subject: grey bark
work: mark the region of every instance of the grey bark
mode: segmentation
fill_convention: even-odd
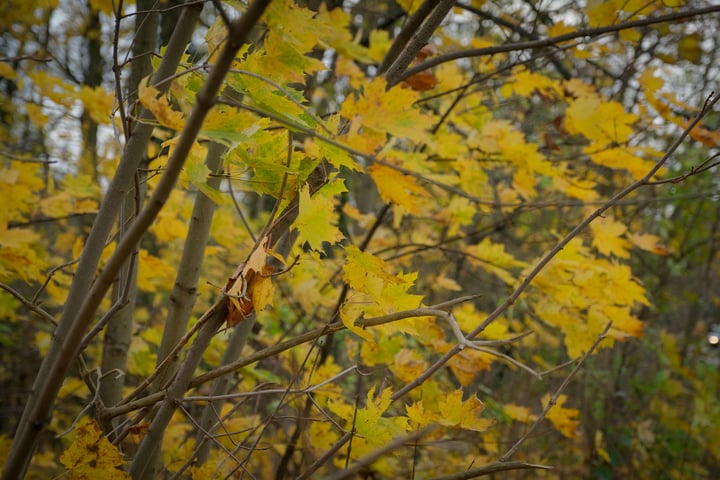
[[[143,121],[137,123],[123,153],[120,163],[106,194],[87,240],[71,285],[66,304],[58,326],[53,335],[49,350],[41,365],[18,426],[10,452],[3,471],[3,479],[14,480],[24,476],[33,453],[37,446],[38,437],[49,420],[51,408],[70,365],[77,355],[79,346],[95,311],[108,288],[103,289],[100,298],[94,299],[94,306],[83,314],[82,308],[93,285],[100,256],[117,217],[122,200],[132,187],[134,175],[139,161],[143,158],[153,129],[151,113],[142,109],[140,116]],[[189,2],[153,81],[160,91],[166,91],[170,84],[162,81],[173,75],[189,41],[202,6]]]
[[[125,294],[127,302],[108,323],[104,333],[101,370],[104,376],[100,379],[100,400],[104,406],[115,406],[122,398],[126,369],[132,334],[134,309],[137,292],[137,260],[133,255],[124,268],[119,281],[118,295]],[[127,104],[132,105],[137,99],[137,91],[141,80],[152,73],[151,53],[155,51],[158,25],[158,14],[152,11],[155,0],[139,0],[137,6],[139,13],[135,18],[135,34],[132,52],[133,60],[128,88]],[[121,225],[125,225],[136,208],[136,197],[139,205],[144,195],[144,188],[143,191],[126,196],[120,217]],[[102,425],[106,433],[112,431],[122,419],[117,417],[110,424]],[[122,292],[122,284],[127,288],[128,292]],[[131,277],[125,282],[127,275]]]

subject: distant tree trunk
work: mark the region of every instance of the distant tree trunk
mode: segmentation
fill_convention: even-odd
[[[125,266],[115,290],[115,296],[119,301],[119,296],[125,294],[126,303],[109,322],[105,330],[101,366],[102,377],[100,381],[100,398],[104,406],[115,406],[122,398],[128,354],[131,343],[133,326],[133,316],[137,292],[137,259],[133,256]],[[136,102],[138,86],[141,80],[152,73],[151,53],[155,51],[158,25],[158,14],[152,11],[154,0],[138,0],[137,7],[140,14],[135,17],[135,40],[132,51],[133,59],[130,80],[127,86],[127,105],[132,106]],[[136,208],[141,205],[145,194],[144,175],[138,170],[139,181],[136,183],[142,187],[139,192],[134,189],[125,196],[120,214],[121,233],[134,216]],[[103,425],[106,433],[112,432],[122,418],[115,418],[111,425]],[[140,164],[146,164],[148,159],[144,159]]]

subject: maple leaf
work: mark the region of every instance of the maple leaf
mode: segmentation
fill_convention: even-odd
[[[537,90],[544,90],[553,91],[559,94],[561,90],[559,82],[556,80],[541,74],[524,69],[514,75],[513,80],[507,83],[500,89],[500,93],[507,97],[514,94],[524,97],[528,97]]]
[[[502,407],[504,413],[514,420],[516,420],[525,423],[533,422],[537,419],[537,415],[533,414],[531,409],[527,407],[520,406],[514,403],[503,404]]]
[[[179,179],[180,184],[186,186],[189,182],[217,205],[224,203],[224,198],[221,192],[207,184],[207,180],[211,172],[205,163],[205,155],[201,148],[196,149],[194,145],[185,163]]]
[[[413,106],[419,97],[417,93],[407,89],[394,88],[388,91],[386,81],[381,78],[376,78],[366,86],[361,96],[356,99],[353,95],[348,96],[341,106],[340,115],[349,120],[351,124],[346,141],[351,145],[367,153],[373,153],[376,149],[385,144],[386,134],[409,139],[418,143],[425,143],[431,140],[428,130],[433,126],[433,117]],[[358,133],[362,127],[363,134]]]
[[[471,384],[477,377],[479,372],[485,371],[489,370],[492,364],[493,357],[489,354],[470,349],[466,349],[449,360],[448,365],[451,369],[453,373],[457,378],[460,385],[465,387]]]
[[[399,378],[404,381],[409,382],[416,378],[426,370],[428,365],[416,349],[402,348],[399,352],[394,355],[392,362],[394,367],[394,371]]]
[[[422,204],[422,200],[427,199],[429,195],[426,190],[419,186],[412,177],[403,174],[391,168],[381,165],[373,165],[366,169],[377,185],[380,195],[386,202],[393,203],[402,207],[408,212],[412,214],[418,214]]]
[[[581,134],[596,144],[594,149],[598,150],[612,143],[625,144],[633,133],[633,124],[639,119],[636,115],[626,112],[622,105],[614,101],[605,101],[598,95],[587,95],[571,100],[565,115],[565,127],[570,134]]]
[[[627,230],[627,226],[623,223],[617,222],[608,217],[602,217],[597,219],[590,224],[591,230],[593,234],[593,244],[602,255],[614,255],[620,258],[630,258],[629,252],[630,244],[623,236]]]
[[[489,238],[485,237],[480,243],[467,247],[466,252],[468,255],[471,263],[479,266],[492,273],[507,283],[512,284],[515,280],[515,276],[511,273],[511,269],[518,268],[523,268],[527,266],[525,262],[518,260],[513,256],[506,252],[503,244],[495,243],[491,242]]]
[[[479,432],[483,432],[493,425],[494,420],[479,417],[485,407],[483,403],[474,395],[470,396],[466,401],[462,400],[463,393],[462,388],[448,393],[441,399],[438,405],[440,414],[437,421],[442,425],[462,428]]]
[[[435,416],[430,412],[425,409],[422,400],[420,400],[410,405],[406,405],[406,414],[409,420],[420,427],[422,427],[431,423],[435,420]]]
[[[73,443],[62,453],[60,461],[70,472],[70,479],[75,480],[92,480],[100,478],[111,480],[119,480],[130,479],[129,475],[118,468],[124,464],[122,455],[114,445],[112,445],[92,419],[85,417],[78,422],[75,430]]]
[[[375,395],[376,387],[372,386],[368,393],[365,407],[357,410],[355,421],[355,426],[357,433],[365,439],[370,445],[375,446],[383,445],[390,441],[395,437],[404,433],[407,429],[407,417],[397,417],[387,418],[383,416],[392,402],[391,396],[393,392],[388,388],[383,390],[379,395]]]
[[[323,187],[311,196],[309,186],[304,186],[299,193],[299,211],[292,227],[298,230],[298,241],[302,244],[307,242],[312,249],[321,251],[323,242],[327,242],[333,244],[340,241],[344,238],[337,225],[336,200],[335,194],[346,191],[343,181],[337,181]]]
[[[147,85],[145,81],[141,81],[139,86],[138,97],[142,105],[154,115],[159,124],[179,131],[183,129],[185,121],[183,114],[172,109],[166,97],[159,92],[154,86]]]
[[[545,416],[555,427],[559,431],[565,436],[569,438],[576,438],[578,435],[579,422],[578,418],[580,413],[579,409],[571,408],[565,408],[564,405],[568,396],[563,394],[558,397],[556,402]],[[543,407],[547,406],[551,398],[550,394],[546,394],[542,399]]]
[[[272,304],[274,289],[270,277],[273,270],[271,266],[266,265],[268,254],[282,261],[282,257],[269,249],[269,238],[265,237],[258,243],[258,247],[253,251],[247,261],[239,266],[233,276],[228,279],[224,292],[229,298],[227,322],[228,328],[233,326],[245,319],[254,311],[259,311]]]
[[[593,145],[583,149],[592,161],[597,164],[614,169],[624,169],[630,172],[635,180],[641,178],[654,166],[653,160],[646,160],[635,154],[627,148],[604,148],[597,152],[592,151],[597,147]]]
[[[643,250],[651,252],[660,255],[665,256],[670,254],[670,251],[664,246],[660,244],[660,237],[652,234],[640,234],[630,233],[626,235],[633,245]]]

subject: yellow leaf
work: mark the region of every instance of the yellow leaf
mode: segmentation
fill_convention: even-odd
[[[406,413],[409,420],[420,427],[422,427],[429,424],[435,420],[434,416],[429,412],[425,410],[422,399],[410,405],[406,405]]]
[[[606,268],[607,282],[604,289],[611,299],[613,298],[614,303],[618,305],[626,305],[631,306],[637,303],[650,307],[650,303],[645,296],[645,290],[633,276],[629,265],[614,263]]]
[[[175,269],[160,258],[151,254],[145,249],[139,250],[138,267],[138,288],[146,292],[154,292],[158,290],[165,290],[170,289],[175,276]]]
[[[15,69],[6,62],[0,62],[0,77],[3,77],[9,80],[16,81],[17,79],[17,73]]]
[[[261,272],[255,275],[253,281],[248,289],[248,295],[252,301],[254,310],[258,313],[268,306],[273,306],[274,288],[270,275],[273,272],[272,267],[268,266],[263,266]]]
[[[220,205],[224,203],[224,198],[220,191],[210,186],[207,181],[210,174],[210,170],[205,163],[205,159],[207,154],[207,149],[195,141],[184,165],[178,182],[184,187],[188,187],[188,184],[192,184],[206,196],[216,204]]]
[[[412,177],[403,174],[391,168],[381,165],[373,165],[367,169],[369,173],[375,182],[377,186],[381,196],[386,202],[393,203],[402,207],[411,214],[418,214],[423,200],[429,197],[427,191],[418,185]]]
[[[70,446],[64,451],[60,458],[60,462],[70,471],[70,478],[74,480],[91,480],[100,478],[110,480],[131,479],[128,474],[118,468],[124,464],[122,454],[105,437],[97,425],[92,419],[86,417],[79,421],[74,434],[74,439]]]
[[[626,340],[630,337],[638,338],[642,336],[644,327],[644,323],[632,314],[629,306],[601,305],[596,305],[591,307],[588,313],[590,317],[594,316],[600,324],[608,325],[606,324],[612,320],[612,327],[610,331],[610,336],[615,339],[621,341]]]
[[[699,33],[696,32],[691,34],[682,35],[677,45],[678,54],[681,59],[687,60],[693,63],[698,64],[702,58],[704,53],[701,44],[702,39]]]
[[[528,423],[533,422],[537,419],[537,415],[533,414],[531,409],[527,407],[520,406],[514,403],[509,403],[502,406],[504,413],[514,420],[516,420],[524,423]]]
[[[565,436],[569,438],[576,438],[578,435],[579,422],[578,418],[580,413],[578,409],[563,407],[567,399],[567,395],[564,394],[559,396],[556,402],[547,414],[546,417],[555,427],[559,431]],[[543,407],[547,406],[551,398],[550,394],[546,394],[542,399]]]
[[[386,91],[386,81],[382,78],[378,77],[366,86],[362,95],[356,99],[353,95],[349,95],[341,107],[340,114],[351,122],[347,140],[352,146],[362,149],[367,153],[372,153],[379,147],[385,144],[386,134],[409,139],[418,143],[427,143],[432,138],[427,130],[433,126],[433,117],[426,111],[422,111],[413,105],[419,98],[419,94],[409,89],[393,88]],[[360,129],[364,130],[361,135]]]
[[[307,242],[313,250],[322,251],[324,241],[333,244],[340,241],[344,238],[337,225],[337,214],[335,210],[336,200],[333,193],[325,186],[310,196],[309,187],[305,186],[299,191],[299,210],[298,215],[293,224],[293,228],[297,229],[300,244]],[[341,190],[345,191],[344,184]]]
[[[557,22],[551,26],[548,30],[548,35],[551,37],[562,35],[576,30],[576,27],[568,24],[561,20],[561,21]]]
[[[407,289],[412,283],[390,273],[392,267],[381,259],[369,253],[360,251],[355,245],[350,245],[346,248],[347,262],[343,268],[343,278],[352,288],[361,292],[369,294],[374,299],[379,302],[383,302],[383,292],[390,285],[400,285]]]
[[[649,234],[641,234],[629,233],[625,236],[631,241],[633,245],[643,250],[655,253],[658,253],[662,250],[657,250],[663,246],[658,245],[660,239],[657,235]]]
[[[617,15],[622,9],[625,0],[589,0],[586,5],[585,9],[588,19],[589,27],[597,27],[605,25],[611,25],[617,23],[620,19]]]
[[[465,192],[478,197],[489,196],[492,190],[490,186],[487,174],[483,169],[480,163],[474,159],[465,157],[461,157],[454,162],[460,185]]]
[[[401,381],[409,382],[415,379],[426,370],[427,366],[426,362],[416,349],[403,348],[394,356],[392,364],[393,371]]]
[[[138,97],[142,105],[154,115],[158,122],[162,125],[179,131],[183,129],[185,121],[182,113],[172,109],[167,99],[164,95],[160,95],[159,91],[154,87],[150,85],[146,85],[146,81],[141,81],[139,87]]]
[[[560,92],[558,81],[538,73],[525,70],[515,74],[513,79],[501,87],[501,94],[507,97],[514,94],[527,97],[537,90],[541,90],[545,89],[551,91]]]
[[[420,6],[424,2],[421,0],[397,0],[398,5],[409,14],[414,13]]]
[[[614,169],[624,169],[630,172],[634,179],[641,179],[654,166],[654,162],[650,160],[646,160],[634,154],[626,148],[604,148],[598,151],[594,151],[597,146],[593,145],[584,149],[594,163]]]
[[[607,463],[611,463],[611,459],[606,449],[605,448],[605,444],[603,436],[603,433],[600,429],[595,432],[594,444],[595,442],[595,448],[599,456]]]
[[[499,278],[509,284],[514,283],[515,277],[511,270],[517,268],[523,268],[527,265],[525,262],[515,259],[515,257],[505,251],[505,245],[498,243],[492,243],[488,237],[485,237],[479,244],[470,246],[464,250],[469,257],[470,263],[481,267]]]
[[[593,244],[602,255],[613,255],[622,258],[630,258],[629,249],[631,245],[623,236],[627,230],[627,226],[608,217],[595,219],[590,225],[593,235]]]
[[[456,377],[461,386],[466,387],[470,385],[477,377],[479,372],[486,371],[490,369],[492,362],[494,358],[489,354],[471,349],[466,349],[448,361],[448,365],[453,373]]]
[[[462,402],[463,390],[459,389],[448,393],[440,400],[439,405],[440,417],[439,415],[438,422],[443,425],[462,428],[479,432],[485,431],[494,423],[492,420],[479,417],[485,407],[483,403],[474,395],[470,396],[466,401]]]
[[[379,396],[375,396],[375,386],[372,386],[368,393],[365,407],[358,410],[355,425],[357,433],[365,438],[374,445],[381,445],[385,444],[393,438],[393,433],[386,423],[382,421],[382,415],[390,405],[391,401],[391,389],[387,388],[382,391]]]
[[[79,97],[82,101],[85,109],[90,115],[93,120],[98,123],[109,123],[111,119],[115,99],[114,95],[107,91],[102,87],[98,87],[92,88],[87,86],[83,86],[80,91]]]
[[[632,126],[637,120],[637,116],[626,112],[620,103],[613,101],[603,101],[600,96],[595,95],[583,96],[571,101],[566,111],[565,126],[570,134],[579,134],[596,143],[594,147],[596,151],[605,146],[612,143],[624,144],[634,132]]]

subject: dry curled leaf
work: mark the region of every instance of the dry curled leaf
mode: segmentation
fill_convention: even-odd
[[[260,243],[258,247],[252,253],[246,262],[240,264],[235,273],[229,278],[223,292],[229,297],[229,303],[227,321],[227,326],[232,327],[248,317],[254,311],[258,311],[272,305],[274,290],[270,276],[273,271],[273,267],[266,264],[268,255],[278,258],[278,255],[268,249],[269,240],[266,236]]]

